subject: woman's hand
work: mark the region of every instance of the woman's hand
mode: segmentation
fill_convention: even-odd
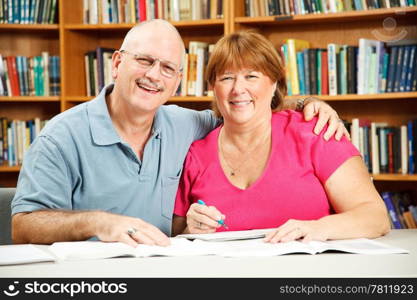
[[[315,126],[314,131],[315,134],[319,134],[323,130],[324,126],[328,123],[328,127],[323,137],[325,140],[329,140],[334,134],[335,139],[339,141],[344,134],[350,141],[350,135],[348,131],[345,127],[342,120],[339,117],[336,111],[329,105],[325,102],[317,98],[313,97],[309,97],[304,101],[304,105],[303,114],[306,121],[311,120],[314,116],[318,115],[318,120]]]
[[[208,206],[196,203],[193,203],[190,207],[187,213],[186,217],[187,227],[186,231],[190,233],[211,233],[215,232],[217,228],[221,226],[218,222],[218,220],[224,220],[225,216],[218,211],[215,206]]]
[[[264,239],[265,242],[273,243],[294,241],[300,239],[304,242],[308,242],[312,240],[324,241],[328,239],[327,235],[323,227],[320,223],[320,221],[304,221],[291,219],[276,229],[268,233]]]

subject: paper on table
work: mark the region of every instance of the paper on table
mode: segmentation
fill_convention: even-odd
[[[367,254],[371,255],[376,254],[396,254],[409,253],[409,251],[405,249],[394,247],[372,240],[364,238],[352,239],[328,241],[323,242],[319,241],[313,241],[306,243],[295,241],[273,244],[264,242],[260,239],[225,242],[223,243],[229,246],[220,254],[226,257],[261,256],[272,256],[296,253],[318,254],[327,251],[338,251],[359,254]]]
[[[167,247],[159,246],[153,246],[140,244],[135,248],[123,243],[117,242],[84,241],[74,242],[56,242],[49,247],[49,250],[60,259],[65,260],[94,259],[99,259],[124,256],[133,257],[166,256],[179,256],[202,255],[208,255],[218,253],[219,245],[215,249],[209,245],[205,245],[197,244],[186,239],[178,238],[171,238],[171,245]]]
[[[135,248],[122,243],[109,243],[96,241],[74,242],[65,242],[55,243],[49,248],[51,252],[61,259],[94,259],[115,257],[122,256],[139,257],[160,256],[185,256],[208,255],[217,255],[227,257],[237,257],[274,256],[295,253],[317,254],[325,251],[332,250],[362,254],[390,254],[409,253],[407,250],[390,246],[373,240],[365,239],[360,239],[342,240],[321,242],[317,241],[313,241],[306,243],[295,241],[273,244],[264,242],[261,238],[253,239],[214,242],[210,241],[198,240],[191,241],[187,239],[177,237],[171,239],[171,245],[166,247],[145,245],[140,244]]]
[[[43,251],[31,244],[22,244],[20,245],[4,245],[0,246],[0,265],[6,265],[21,264],[38,262],[55,261],[56,259],[55,257],[45,251]]]
[[[275,229],[273,228],[269,228],[267,229],[256,229],[252,230],[232,231],[219,232],[203,234],[181,234],[176,237],[182,237],[193,240],[196,239],[207,241],[228,241],[239,240],[252,239],[261,238],[265,237],[266,233],[267,233]]]

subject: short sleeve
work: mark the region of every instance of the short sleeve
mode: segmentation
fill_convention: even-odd
[[[214,129],[221,124],[221,120],[218,118],[216,118],[212,110],[205,110],[203,111],[194,111],[194,117],[196,122],[195,123],[197,124],[194,136],[194,140],[198,140],[203,138],[210,132]]]
[[[321,134],[315,137],[315,141],[312,143],[311,158],[315,171],[316,175],[320,180],[324,184],[328,178],[332,175],[335,170],[342,165],[345,161],[351,157],[356,156],[360,156],[360,153],[354,145],[348,140],[343,136],[339,142],[333,137],[327,141],[324,140],[323,135],[327,128],[324,128]]]
[[[31,146],[24,158],[23,164],[19,176],[16,194],[12,202],[12,214],[23,212],[27,212],[44,209],[72,209],[71,198],[71,186],[69,172],[61,151],[55,143],[49,138],[45,136],[39,136]]]
[[[194,183],[199,175],[199,165],[198,161],[194,156],[192,152],[192,148],[191,147],[184,162],[184,166],[176,196],[174,210],[174,214],[178,216],[186,216],[187,211],[188,211],[191,204],[191,193],[192,187]]]

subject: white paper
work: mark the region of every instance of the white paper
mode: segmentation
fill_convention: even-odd
[[[51,261],[55,261],[57,259],[45,251],[43,251],[31,244],[22,244],[20,245],[4,245],[0,246],[0,265],[4,265],[21,264],[39,262]]]
[[[204,234],[181,234],[176,237],[183,237],[189,239],[198,239],[206,241],[222,241],[243,240],[248,239],[263,238],[266,234],[275,229],[271,228],[272,229],[257,229],[253,230],[231,231],[219,232]]]
[[[185,256],[208,255],[217,255],[227,257],[247,257],[274,256],[295,253],[300,253],[315,254],[330,250],[362,254],[390,254],[409,253],[409,251],[404,249],[393,247],[373,240],[365,239],[359,239],[328,241],[324,242],[316,241],[305,243],[298,241],[293,241],[285,243],[279,243],[273,244],[264,242],[262,238],[256,239],[239,240],[214,242],[197,239],[192,241],[181,237],[171,238],[171,245],[164,247],[139,244],[136,248],[120,243],[112,243],[95,241],[77,242],[64,242],[54,243],[49,250],[61,259],[97,259],[124,256],[138,257],[161,256]]]

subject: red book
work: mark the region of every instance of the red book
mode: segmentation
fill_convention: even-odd
[[[139,14],[139,21],[142,22],[147,20],[146,4],[146,0],[138,0]]]
[[[16,57],[14,56],[7,56],[6,58],[11,88],[11,95],[14,96],[20,96],[19,79],[16,63]]]
[[[154,5],[154,11],[155,19],[161,18],[158,13],[158,0],[155,0]]]
[[[327,50],[325,51],[321,51],[322,74],[321,75],[321,91],[322,95],[328,95],[329,93],[328,74],[328,57]]]

